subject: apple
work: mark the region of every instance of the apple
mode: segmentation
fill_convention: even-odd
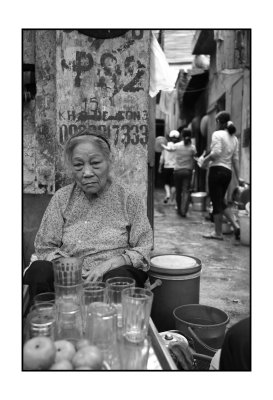
[[[62,360],[57,362],[55,362],[50,368],[50,370],[73,370],[73,366],[71,362],[69,360],[65,359]]]
[[[103,360],[103,358],[102,353],[98,347],[92,345],[81,348],[77,351],[72,360],[72,363],[75,368],[77,368],[85,366],[89,366],[90,368],[100,370],[102,366]]]
[[[53,341],[49,337],[41,336],[37,336],[30,339],[24,344],[23,351],[23,369],[28,370],[45,370],[49,369],[54,362],[56,353],[56,349]]]
[[[85,347],[90,346],[91,344],[91,342],[87,339],[83,338],[76,342],[76,349],[77,351],[82,348]]]
[[[64,340],[58,340],[54,343],[56,348],[55,363],[63,360],[67,360],[71,361],[76,352],[74,345],[73,345],[70,341],[62,339]]]

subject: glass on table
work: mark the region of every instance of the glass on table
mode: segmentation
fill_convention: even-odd
[[[56,304],[60,302],[60,303],[64,303],[65,302],[78,304],[79,306],[83,306],[84,302],[84,296],[83,285],[82,283],[74,285],[66,286],[68,285],[61,285],[54,283],[55,293],[55,300]]]
[[[118,327],[122,327],[122,299],[121,295],[123,290],[127,288],[134,287],[136,282],[133,278],[121,277],[113,277],[115,278],[110,278],[106,280],[107,296],[107,301],[114,306],[117,310],[117,318]]]
[[[43,303],[34,304],[31,308],[26,320],[26,339],[31,338],[37,336],[45,336],[49,337],[54,341],[56,337],[56,308],[54,304],[49,302],[41,302]]]
[[[66,301],[58,301],[57,306],[56,304],[57,312],[56,324],[57,328],[57,339],[64,339],[70,341],[74,344],[80,339],[83,338],[84,328],[84,317],[83,308],[81,304],[76,303],[72,301],[64,300]]]
[[[98,302],[106,302],[106,284],[103,282],[88,282],[84,284],[83,288],[84,292],[84,302],[85,322],[87,318],[87,311],[88,307],[91,303]]]
[[[88,305],[87,312],[87,316],[85,337],[94,345],[98,347],[102,352],[105,360],[110,366],[112,370],[118,368],[117,338],[117,312],[115,308],[111,305],[106,303],[100,302],[95,302]]]
[[[60,285],[65,286],[69,286],[76,285],[82,282],[82,269],[83,259],[75,257],[61,257],[52,261],[53,266],[54,278],[54,283]]]
[[[142,341],[137,343],[133,343],[129,341],[124,337],[119,340],[118,351],[119,349],[120,370],[147,370],[147,367],[149,356],[150,347],[151,345],[149,336]]]
[[[150,316],[153,298],[153,294],[150,290],[141,288],[128,288],[122,291],[122,334],[128,341],[136,343],[141,342],[147,337]]]
[[[106,284],[103,282],[87,282],[89,283],[84,283],[83,290],[84,288],[84,301],[86,306],[94,302],[106,302]]]
[[[34,296],[33,300],[34,304],[45,303],[43,302],[50,303],[55,303],[55,293],[53,292],[43,292],[45,293],[40,293],[35,296]]]

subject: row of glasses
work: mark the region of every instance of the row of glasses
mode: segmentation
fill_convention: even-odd
[[[128,370],[146,369],[150,346],[150,341],[148,337],[148,327],[153,297],[153,293],[148,290],[135,287],[135,282],[132,278],[117,277],[108,279],[105,283],[101,282],[87,283],[84,286],[84,293],[86,312],[86,337],[93,344],[99,347],[104,354],[105,359],[113,369],[118,368]]]
[[[96,345],[101,349],[112,366],[117,367],[117,343],[119,339],[119,357],[121,361],[120,369],[139,369],[137,368],[125,368],[124,359],[124,351],[128,354],[130,346],[130,360],[139,364],[138,358],[143,359],[143,355],[140,350],[149,348],[147,334],[152,298],[152,293],[144,289],[136,288],[134,279],[121,277],[107,279],[106,283],[101,282],[83,283],[81,276],[81,270],[82,260],[72,258],[60,258],[53,262],[55,293],[41,293],[35,297],[33,308],[29,314],[27,324],[30,337],[43,334],[54,339],[65,339],[75,342],[84,336],[88,338],[92,344]]]

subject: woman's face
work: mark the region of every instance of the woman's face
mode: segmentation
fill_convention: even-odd
[[[103,190],[108,180],[109,174],[110,164],[108,160],[106,160],[104,156],[96,145],[87,141],[85,141],[75,146],[72,153],[72,171],[73,177],[80,188],[87,194],[95,194]]]

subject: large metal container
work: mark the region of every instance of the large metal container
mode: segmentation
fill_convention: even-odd
[[[197,211],[206,211],[206,205],[207,193],[205,192],[197,192],[191,194],[192,210]]]
[[[173,315],[173,311],[177,306],[185,304],[199,303],[200,284],[201,264],[200,260],[192,256],[176,254],[165,254],[152,257],[151,260],[151,265],[149,273],[151,283],[156,281],[160,284],[153,289],[154,295],[151,316],[159,332],[175,329],[175,321]]]

